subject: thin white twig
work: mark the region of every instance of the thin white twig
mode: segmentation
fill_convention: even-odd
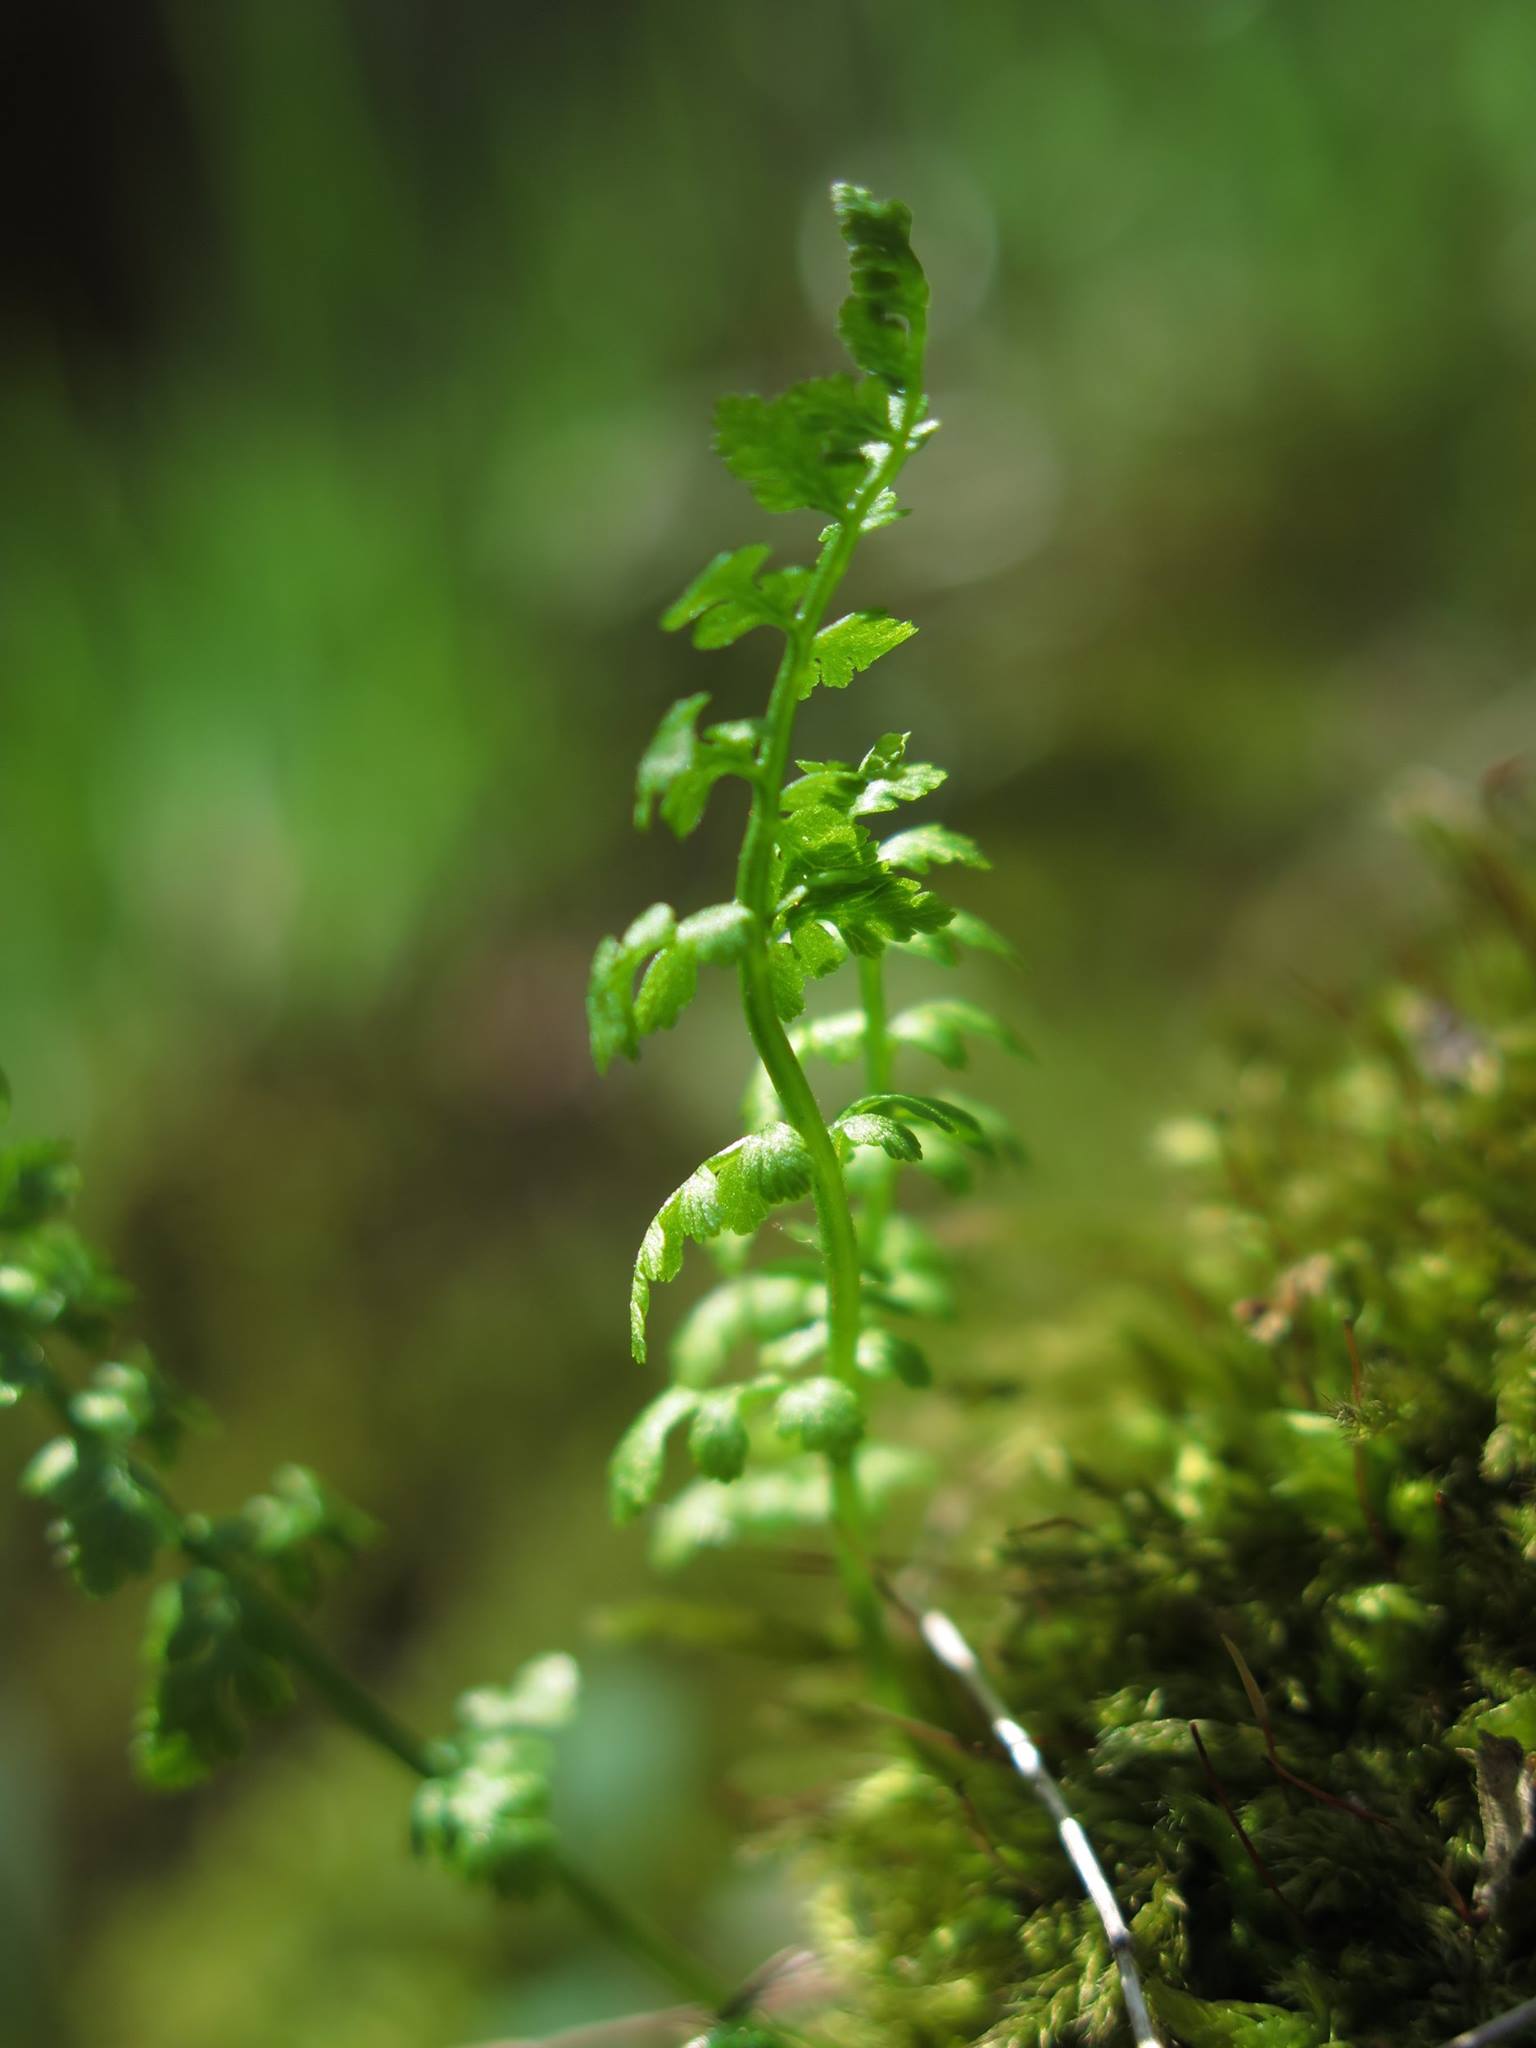
[[[1476,2028],[1463,2032],[1443,2044],[1443,2048],[1492,2048],[1492,2044],[1507,2040],[1518,2034],[1536,2026],[1536,1999],[1531,1999]]]
[[[1080,1823],[1072,1814],[1057,1783],[1044,1766],[1039,1752],[1023,1726],[1009,1715],[973,1651],[952,1621],[938,1609],[928,1609],[919,1616],[919,1628],[933,1655],[961,1681],[988,1718],[994,1734],[1017,1771],[1055,1821],[1060,1840],[1098,1914],[1118,1970],[1125,2007],[1138,2048],[1164,2048],[1150,2015],[1135,1959],[1133,1944],[1120,1907]],[[1483,2042],[1469,2037],[1446,2048],[1483,2048]]]

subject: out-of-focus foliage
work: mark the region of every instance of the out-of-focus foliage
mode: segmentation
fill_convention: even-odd
[[[178,1378],[234,1421],[199,1447],[209,1498],[247,1499],[293,1456],[387,1521],[393,1540],[333,1593],[339,1637],[433,1727],[447,1722],[455,1683],[640,1582],[632,1545],[602,1535],[590,1477],[632,1400],[613,1356],[613,1289],[664,1143],[679,1178],[728,1138],[715,1109],[736,1068],[707,976],[692,1048],[656,1040],[646,1096],[597,1102],[579,1027],[585,959],[622,865],[640,904],[663,893],[676,851],[624,835],[628,769],[678,689],[653,610],[715,543],[730,499],[701,425],[714,392],[803,376],[843,287],[823,194],[835,174],[903,192],[928,224],[943,423],[864,605],[897,588],[924,631],[888,665],[916,755],[950,765],[950,818],[993,856],[966,896],[1021,945],[1042,1068],[1028,1082],[1033,1171],[973,1232],[990,1311],[935,1363],[981,1403],[1024,1388],[1043,1438],[1091,1399],[1016,1331],[1152,1186],[1138,1133],[1182,1093],[1213,990],[1251,1017],[1296,1007],[1402,924],[1400,869],[1375,851],[1378,794],[1413,759],[1475,768],[1518,740],[1532,604],[1523,522],[1536,441],[1536,187],[1527,135],[1536,21],[1521,0],[1167,0],[624,7],[18,0],[5,29],[16,203],[33,259],[9,264],[0,489],[0,1042],[33,1130],[71,1130],[90,1152],[92,1229],[144,1283],[144,1321]],[[263,1730],[261,1783],[148,1814],[122,1769],[136,1613],[62,1608],[30,1510],[6,1527],[0,1732],[0,2034],[26,2046],[383,2048],[531,2030],[632,1994],[551,1911],[526,1933],[399,1860],[376,1765],[306,1725]],[[748,1876],[719,1877],[720,1811],[702,1793],[734,1756],[762,1674],[695,1690],[616,1649],[597,1665],[562,1796],[620,1863],[668,1817],[658,1902],[706,1915],[748,1968],[781,1906]],[[710,718],[728,725],[761,707],[763,634],[712,657]],[[862,747],[855,687],[814,701],[832,754]],[[733,1801],[802,1797],[742,1766]],[[699,831],[729,833],[741,791],[727,781]],[[788,1573],[767,1580],[791,1627],[804,1606]]]
[[[557,1834],[550,1819],[550,1733],[566,1725],[575,1709],[577,1668],[567,1655],[550,1655],[533,1661],[506,1687],[482,1687],[461,1695],[455,1706],[456,1729],[440,1767],[420,1788],[413,1806],[412,1826],[415,1843],[473,1881],[484,1883],[502,1895],[534,1897],[551,1875]]]

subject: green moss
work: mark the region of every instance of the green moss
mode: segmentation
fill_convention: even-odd
[[[1093,1839],[1126,1909],[1159,2026],[1185,2048],[1425,2048],[1536,1993],[1536,1798],[1536,1199],[1536,914],[1530,841],[1481,812],[1443,806],[1417,820],[1458,882],[1456,914],[1416,951],[1413,975],[1295,1041],[1250,1056],[1220,1120],[1180,1122],[1164,1148],[1193,1177],[1164,1282],[1110,1313],[1083,1307],[1084,1345],[1111,1390],[1091,1448],[1030,1457],[991,1552],[1000,1593],[966,1617]],[[915,1773],[884,1771],[850,1796],[820,1845],[822,1933],[867,1989],[843,2039],[865,2043],[1089,2044],[1127,2039],[1113,1971],[1096,1918],[1026,1790],[988,1763],[964,1771],[965,1797]]]

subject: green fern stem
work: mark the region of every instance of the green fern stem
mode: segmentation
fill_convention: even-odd
[[[607,1935],[619,1947],[650,1968],[688,2000],[715,2014],[729,2009],[733,1989],[637,1915],[630,1908],[563,1857],[557,1861],[556,1874],[567,1895],[580,1907],[588,1921]]]
[[[187,1556],[221,1573],[237,1592],[242,1604],[258,1616],[264,1635],[280,1647],[285,1663],[304,1679],[342,1723],[420,1778],[431,1778],[441,1766],[431,1743],[401,1722],[322,1647],[296,1617],[253,1578],[199,1536],[195,1519],[182,1518],[180,1546]],[[682,1996],[714,2012],[726,2007],[732,1988],[562,1854],[554,1859],[553,1876],[592,1927]]]
[[[884,1094],[892,1090],[894,1074],[893,1050],[887,1027],[887,1012],[883,958],[864,956],[858,960],[859,987],[864,1015],[864,1064],[868,1093]],[[869,1264],[879,1266],[885,1227],[892,1207],[897,1171],[896,1164],[881,1157],[873,1161],[861,1219],[865,1257]]]
[[[219,1575],[234,1589],[244,1610],[258,1619],[263,1638],[279,1651],[286,1666],[303,1679],[343,1725],[422,1780],[434,1777],[443,1765],[431,1742],[408,1727],[325,1650],[283,1600],[273,1595],[213,1539],[202,1516],[182,1510],[158,1476],[138,1460],[127,1461],[134,1483],[153,1499],[167,1541],[192,1562]],[[554,1877],[591,1926],[685,1998],[715,2012],[725,2009],[733,1995],[729,1986],[562,1854],[554,1858]],[[67,1382],[50,1359],[46,1364],[45,1398],[66,1429],[73,1429]],[[773,2032],[787,2043],[799,2038],[777,2028]]]
[[[190,1561],[219,1575],[232,1587],[245,1611],[258,1619],[264,1638],[279,1649],[286,1666],[303,1676],[341,1722],[421,1777],[432,1776],[436,1767],[429,1744],[409,1730],[325,1651],[283,1601],[273,1596],[213,1538],[205,1517],[182,1510],[157,1474],[137,1459],[129,1459],[126,1466],[135,1486],[152,1499],[166,1539]],[[47,1401],[66,1430],[74,1430],[67,1384],[52,1360],[48,1361]]]
[[[857,1387],[856,1351],[861,1327],[861,1252],[841,1163],[812,1088],[776,1010],[771,975],[774,861],[780,815],[779,800],[792,752],[794,723],[813,640],[844,576],[871,508],[894,481],[908,455],[924,408],[920,373],[902,399],[891,440],[841,520],[828,529],[776,672],[756,759],[750,811],[738,868],[736,900],[751,916],[753,935],[741,959],[741,992],[749,1033],[785,1115],[807,1149],[828,1294],[828,1370],[845,1384]],[[887,1700],[899,1691],[883,1610],[864,1548],[865,1517],[855,1466],[850,1458],[830,1459],[833,1520],[840,1575],[873,1682]],[[914,333],[914,361],[921,365],[923,336]]]
[[[188,1557],[221,1573],[260,1622],[264,1635],[280,1647],[285,1663],[304,1679],[342,1723],[420,1778],[431,1778],[442,1765],[431,1744],[400,1721],[321,1646],[291,1611],[199,1534],[195,1518],[180,1517],[180,1547]],[[715,2012],[724,2008],[731,1994],[729,1986],[562,1854],[554,1862],[554,1877],[591,1926],[682,1996]]]
[[[180,1549],[190,1559],[220,1574],[237,1594],[242,1607],[258,1621],[263,1638],[279,1649],[284,1663],[303,1678],[342,1723],[420,1777],[431,1777],[437,1767],[430,1744],[404,1725],[322,1648],[285,1604],[265,1591],[255,1578],[200,1534],[197,1518],[182,1517],[179,1538]]]

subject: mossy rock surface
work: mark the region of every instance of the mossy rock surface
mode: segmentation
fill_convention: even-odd
[[[1536,1130],[1536,846],[1501,790],[1481,804],[1439,804],[1416,820],[1455,882],[1454,908],[1399,978],[1243,1064],[1223,1114],[1167,1133],[1186,1185],[1167,1277],[1110,1314],[1083,1307],[1084,1355],[1101,1359],[1107,1406],[1090,1448],[1036,1456],[1025,1433],[984,1557],[997,1592],[967,1595],[960,1613],[1083,1819],[1125,1908],[1159,2028],[1183,2048],[1427,2048],[1536,1994]],[[835,2038],[857,2044],[1104,2044],[1130,2039],[1103,1933],[1044,1817],[999,1765],[982,1761],[946,1786],[914,1766],[891,1765],[849,1793],[816,1841],[821,1935],[859,1989],[860,2012],[832,2023]]]

